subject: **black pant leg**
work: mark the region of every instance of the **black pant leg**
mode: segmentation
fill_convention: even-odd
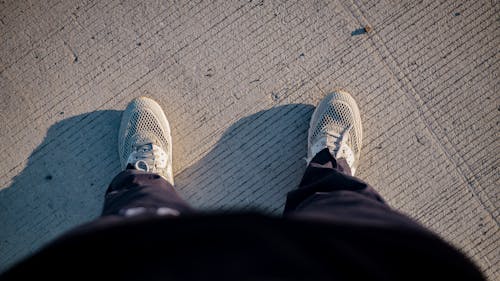
[[[328,149],[324,149],[316,155],[308,166],[298,189],[290,192],[287,197],[284,216],[292,216],[331,221],[337,223],[364,225],[392,225],[413,228],[425,231],[420,225],[408,217],[394,210],[387,205],[384,200],[370,185],[355,177],[351,176],[350,168],[344,159],[336,159],[329,153]]]
[[[184,213],[189,213],[193,211],[191,207],[179,196],[172,185],[159,175],[142,171],[131,169],[127,169],[116,176],[111,183],[106,193],[102,216],[114,215],[131,216],[144,213],[155,213],[161,215],[178,215]]]

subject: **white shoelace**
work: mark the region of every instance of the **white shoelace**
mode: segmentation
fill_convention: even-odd
[[[157,169],[164,169],[167,165],[167,155],[164,150],[160,147],[156,145],[151,143],[135,146],[134,150],[129,156],[127,163],[134,165],[137,170],[141,170],[147,172],[157,172]]]
[[[343,132],[339,134],[335,134],[327,132],[322,136],[313,144],[311,149],[312,155],[310,159],[306,159],[308,164],[316,154],[325,148],[328,148],[333,157],[337,159],[343,158],[346,159],[347,163],[351,168],[351,172],[354,176],[355,169],[353,166],[355,158],[353,151],[349,146],[347,142],[349,138],[349,133],[352,128],[352,124]]]

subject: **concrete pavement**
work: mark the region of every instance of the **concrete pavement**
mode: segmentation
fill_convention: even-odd
[[[0,0],[0,147],[1,152],[0,172],[0,269],[4,269],[67,229],[98,216],[106,186],[119,170],[116,136],[121,111],[133,97],[145,95],[158,100],[165,110],[173,130],[175,178],[178,190],[195,206],[205,209],[257,208],[277,215],[282,210],[285,193],[297,185],[305,168],[307,126],[314,105],[329,92],[337,88],[346,89],[357,100],[361,110],[365,136],[358,176],[374,185],[391,205],[409,214],[459,248],[474,260],[491,280],[499,279],[499,87],[499,1],[376,1],[372,0],[306,1],[101,1],[66,0],[43,1]]]

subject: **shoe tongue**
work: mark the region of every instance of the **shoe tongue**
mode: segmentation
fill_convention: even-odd
[[[339,135],[335,135],[327,134],[323,137],[325,142],[328,147],[337,147],[339,144],[339,140],[340,142],[341,136]]]
[[[337,159],[344,158],[351,169],[351,172],[354,176],[354,171],[353,164],[354,166],[355,157],[353,152],[349,145],[342,141],[337,151],[331,153]]]
[[[135,147],[136,150],[139,151],[143,152],[152,151],[153,147],[153,144],[149,142],[145,143],[137,143],[137,145]]]
[[[136,144],[136,147],[138,147],[146,145],[152,145],[150,146],[151,148],[153,144],[157,143],[157,141],[152,134],[142,133],[139,135],[137,134],[132,136],[131,141],[132,143]]]

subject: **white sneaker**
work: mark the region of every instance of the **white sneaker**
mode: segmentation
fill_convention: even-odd
[[[160,105],[150,98],[140,97],[131,101],[123,113],[119,133],[119,152],[122,169],[126,168],[129,163],[137,169],[158,174],[164,178],[173,185],[174,184],[172,168],[172,144],[169,123]]]
[[[307,160],[308,164],[316,154],[327,147],[334,158],[338,159],[345,158],[351,170],[351,174],[354,175],[358,165],[361,147],[362,137],[362,132],[361,119],[358,107],[355,101],[347,92],[341,91],[337,91],[325,97],[316,108],[311,118],[308,136],[308,155]]]

